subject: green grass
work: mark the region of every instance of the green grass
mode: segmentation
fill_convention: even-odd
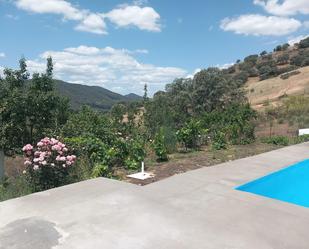
[[[3,201],[19,197],[33,193],[33,191],[31,187],[24,176],[18,176],[18,177],[6,179],[0,182],[0,201]]]

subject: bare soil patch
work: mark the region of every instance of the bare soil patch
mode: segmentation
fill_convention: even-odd
[[[149,158],[146,162],[146,168],[147,172],[154,173],[155,177],[144,181],[128,178],[126,176],[128,172],[121,170],[116,173],[124,181],[139,185],[146,185],[166,178],[174,175],[186,172],[192,170],[204,167],[208,167],[216,165],[225,162],[255,155],[270,151],[275,149],[282,148],[279,146],[265,144],[258,142],[252,144],[246,145],[239,145],[231,146],[225,150],[215,151],[208,147],[201,148],[201,150],[189,153],[177,153],[170,156],[170,161],[161,163],[156,162]]]

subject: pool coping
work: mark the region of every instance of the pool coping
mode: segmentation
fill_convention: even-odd
[[[309,152],[309,143],[292,146],[250,157],[232,161],[211,167],[206,167],[180,174],[142,187],[123,182],[101,178],[70,185],[55,189],[0,203],[0,249],[10,249],[10,247],[1,247],[1,244],[10,242],[18,249],[29,248],[40,249],[39,243],[45,238],[52,240],[56,238],[43,233],[40,240],[28,240],[32,236],[41,237],[28,231],[28,238],[16,237],[17,228],[11,224],[22,226],[37,224],[52,226],[60,233],[61,239],[57,240],[57,249],[79,248],[140,249],[170,248],[185,249],[220,249],[224,248],[243,249],[270,249],[274,248],[299,249],[307,249],[309,244],[309,209],[299,206],[241,191],[234,189],[238,186],[275,171],[281,170],[292,164],[308,158]],[[49,231],[52,227],[48,227],[40,232]]]

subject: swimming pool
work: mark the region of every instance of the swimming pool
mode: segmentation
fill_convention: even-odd
[[[307,159],[283,169],[260,178],[240,186],[236,188],[238,190],[248,192],[259,195],[303,206],[309,208],[309,159]]]

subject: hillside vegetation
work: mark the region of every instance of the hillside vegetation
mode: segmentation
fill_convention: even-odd
[[[120,102],[124,102],[137,101],[143,98],[133,93],[126,95],[121,95],[113,92],[104,88],[97,86],[89,86],[77,84],[68,83],[63,81],[56,80],[55,83],[56,91],[61,95],[69,98],[71,107],[75,110],[80,109],[80,106],[87,105],[97,110],[106,111],[110,110],[113,105]]]
[[[251,80],[246,83],[245,88],[247,91],[247,96],[252,107],[257,110],[262,110],[269,106],[276,106],[281,105],[283,100],[289,96],[296,95],[309,95],[309,66],[301,68],[297,69],[299,73],[291,76],[287,79],[283,79],[279,76],[265,80],[261,81],[257,80]]]
[[[175,154],[189,154],[201,150],[208,152],[206,159],[211,155],[213,161],[218,162],[217,157],[221,154],[229,153],[225,160],[234,154],[229,149],[242,150],[258,142],[278,146],[307,141],[308,137],[295,137],[298,128],[309,127],[309,99],[306,95],[294,96],[289,95],[303,92],[307,86],[309,37],[291,48],[286,44],[276,47],[273,53],[263,52],[259,55],[251,55],[227,69],[211,68],[203,69],[191,78],[176,79],[171,83],[166,85],[165,91],[158,91],[151,99],[147,95],[147,85],[145,85],[143,98],[140,102],[116,103],[124,99],[135,99],[135,94],[125,97],[101,88],[67,84],[53,81],[53,58],[47,58],[46,72],[33,74],[30,81],[26,60],[21,58],[19,70],[4,69],[4,78],[0,78],[0,147],[8,155],[25,155],[24,174],[0,182],[0,200],[2,192],[5,199],[27,193],[51,188],[95,177],[104,177],[119,178],[118,171],[125,171],[124,175],[140,169],[141,162],[152,160],[156,165],[173,159]],[[277,135],[274,131],[277,124],[292,127],[291,137]],[[84,103],[89,105],[73,111],[67,98],[60,96],[59,91],[62,95],[71,97],[71,102],[78,106]],[[266,108],[259,113],[251,107],[250,102],[257,108],[262,103]],[[276,107],[262,101],[273,102],[280,99],[283,105]],[[107,108],[109,103],[115,103],[109,112],[97,111]],[[252,155],[248,151],[243,156]],[[260,151],[265,151],[263,145]],[[256,136],[262,134],[263,138]]]

